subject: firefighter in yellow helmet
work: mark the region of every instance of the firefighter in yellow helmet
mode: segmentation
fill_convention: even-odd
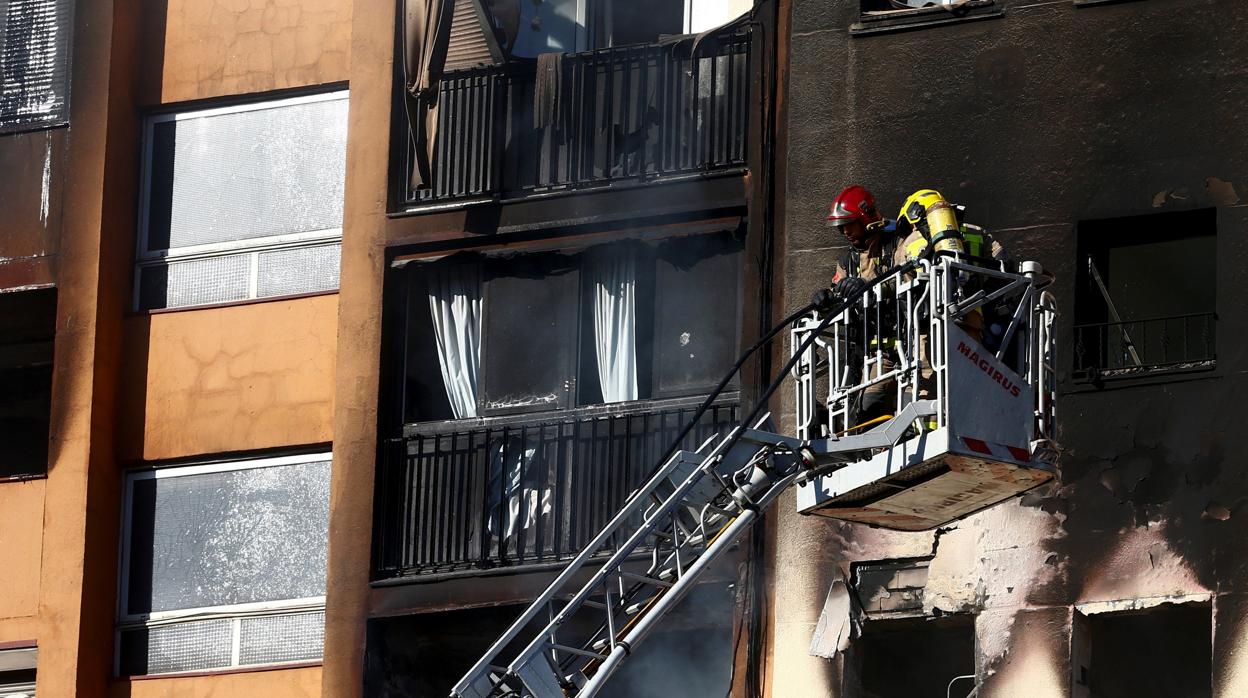
[[[913,193],[902,206],[897,219],[898,235],[903,236],[903,242],[899,245],[897,263],[920,258],[930,245],[936,254],[946,253],[967,256],[972,259],[1004,261],[1008,259],[1003,246],[981,227],[964,223],[961,209],[949,203],[937,190],[922,189]],[[982,342],[985,322],[982,311],[976,310],[963,318],[959,325],[974,338]]]
[[[1005,258],[1005,249],[981,228],[963,223],[960,210],[952,205],[937,190],[919,189],[905,201],[895,222],[884,219],[877,213],[874,198],[865,188],[855,185],[844,190],[832,204],[827,225],[839,228],[851,247],[837,264],[832,288],[820,290],[813,300],[826,308],[838,297],[844,298],[881,273],[924,255],[930,245],[936,253],[953,253],[974,258],[989,257],[1000,260]],[[857,411],[859,423],[865,423],[891,412],[895,385],[892,380],[870,385],[862,392]],[[867,378],[891,371],[896,367],[897,338],[880,336],[870,339],[870,346],[860,347],[865,351],[882,352]],[[926,363],[927,347],[926,337],[921,337],[918,352],[924,365],[920,375],[920,398],[930,394],[933,375]],[[982,312],[970,313],[960,324],[972,337],[982,339],[984,323]]]
[[[901,255],[899,261],[919,258],[930,244],[938,255],[943,252],[956,253],[974,258],[1002,260],[1006,259],[1005,249],[982,228],[962,222],[962,209],[949,203],[937,190],[923,189],[915,192],[905,201],[897,218],[898,233],[905,237],[900,249]]]

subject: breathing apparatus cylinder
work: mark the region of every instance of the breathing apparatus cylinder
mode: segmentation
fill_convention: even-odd
[[[935,255],[967,255],[967,250],[956,208],[947,201],[939,192],[930,189],[918,190],[906,200],[898,217],[899,226],[912,228],[921,234]]]

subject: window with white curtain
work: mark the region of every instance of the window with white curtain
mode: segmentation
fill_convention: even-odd
[[[129,473],[126,477],[118,632],[118,674],[124,676],[212,670],[318,661],[322,655],[331,455],[324,453],[156,469]]]
[[[145,123],[143,186],[134,302],[138,309],[175,308],[337,290],[339,280],[348,102],[346,90],[224,107],[152,115]]]
[[[408,264],[405,409],[404,420],[409,423],[567,409],[579,406],[703,394],[712,389],[736,357],[739,336],[741,239],[731,232],[652,241],[625,241],[581,249],[494,257],[462,255],[430,262]]]

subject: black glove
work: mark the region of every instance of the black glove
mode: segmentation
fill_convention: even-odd
[[[834,307],[837,301],[837,297],[832,288],[820,288],[811,296],[811,305],[816,309],[822,311],[826,311]]]
[[[847,299],[865,288],[867,284],[861,277],[852,276],[841,280],[835,284],[834,289],[837,296],[841,299]]]

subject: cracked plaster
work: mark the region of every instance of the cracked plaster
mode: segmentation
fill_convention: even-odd
[[[161,101],[169,102],[329,83],[348,80],[351,33],[351,2],[347,0],[168,0],[163,50],[164,62],[161,80]]]
[[[330,441],[336,336],[337,295],[157,314],[127,319],[127,358],[123,424],[133,437],[122,441],[142,450],[129,456],[147,460]]]

